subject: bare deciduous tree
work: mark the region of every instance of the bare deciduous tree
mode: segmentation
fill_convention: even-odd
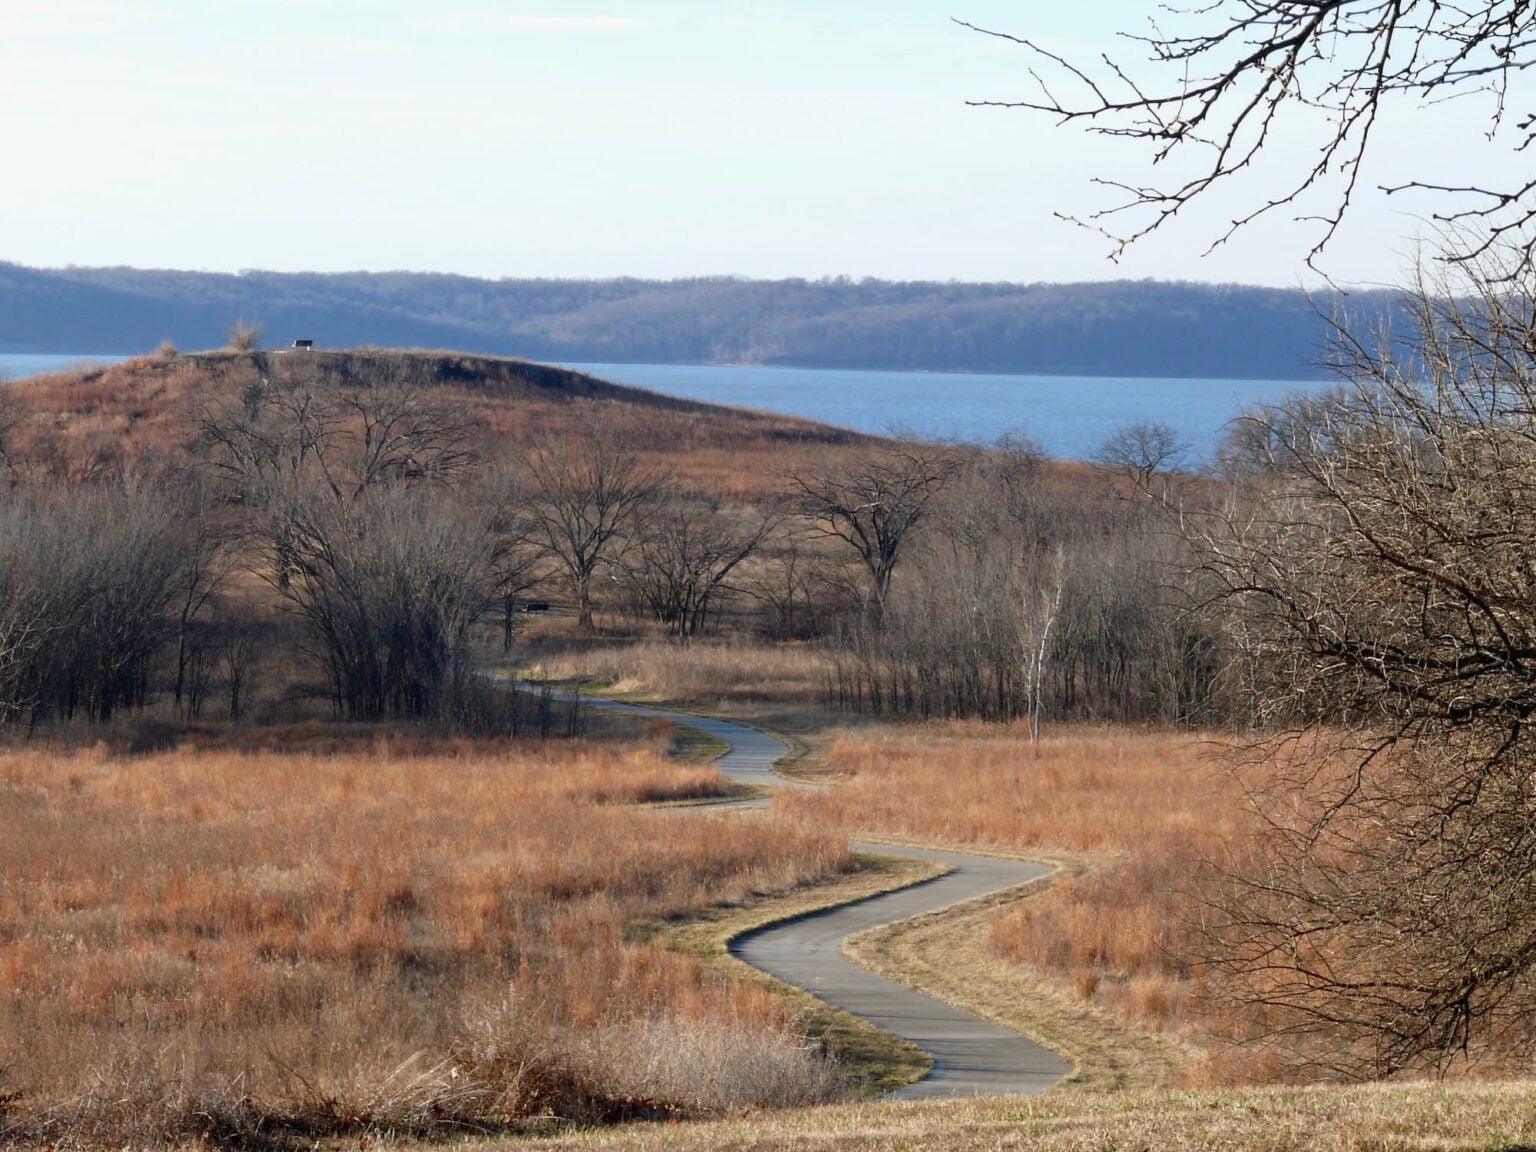
[[[878,617],[887,598],[893,574],[909,536],[925,518],[930,505],[956,469],[952,454],[942,449],[912,442],[903,442],[868,453],[836,469],[802,469],[790,475],[800,509],[819,533],[851,546],[869,576],[872,606]]]
[[[1118,202],[1079,221],[1112,240],[1112,256],[1163,225],[1210,191],[1251,171],[1277,139],[1300,135],[1317,143],[1314,158],[1277,189],[1261,189],[1217,237],[1214,247],[1257,218],[1292,207],[1321,230],[1308,262],[1319,256],[1358,196],[1363,167],[1388,103],[1427,104],[1476,94],[1485,97],[1482,126],[1491,138],[1504,128],[1512,80],[1536,63],[1536,16],[1522,0],[1478,0],[1461,6],[1430,0],[1216,0],[1208,4],[1163,6],[1141,29],[1124,35],[1145,60],[1071,61],[1029,37],[978,28],[1028,49],[1038,92],[1021,100],[976,103],[1034,109],[1102,135],[1145,143],[1153,160],[1176,173],[1169,182],[1149,185],[1098,180],[1123,196]],[[1437,218],[1467,225],[1481,237],[1469,247],[1473,256],[1516,236],[1527,261],[1536,242],[1527,226],[1536,218],[1536,181],[1517,181],[1511,187],[1481,187],[1426,171],[1425,176],[1385,191],[1415,189],[1448,194],[1451,203]],[[1514,149],[1526,149],[1536,125],[1522,114],[1510,125]]]
[[[681,640],[701,633],[711,607],[731,574],[757,550],[782,517],[776,503],[757,513],[725,510],[717,500],[678,497],[649,513],[636,542],[625,560],[626,578],[653,615]]]
[[[653,498],[666,478],[661,470],[645,461],[633,446],[612,430],[596,424],[578,443],[546,448],[534,454],[528,467],[535,496],[531,511],[534,532],[541,546],[566,575],[578,603],[578,626],[587,632],[593,629],[593,581],[601,566],[614,559],[645,505]]]
[[[404,480],[447,480],[472,463],[475,423],[462,406],[439,397],[432,388],[401,375],[360,382],[331,376],[311,362],[282,361],[245,386],[234,401],[201,408],[194,416],[213,467],[235,483],[240,494],[249,501],[268,498],[304,481],[325,486],[336,501],[353,500],[373,485]]]
[[[1342,400],[1301,413],[1281,410],[1271,425],[1271,460],[1248,474],[1249,491],[1215,516],[1202,541],[1204,575],[1251,656],[1257,720],[1302,742],[1259,798],[1267,833],[1221,900],[1220,960],[1271,1036],[1286,1039],[1316,1066],[1358,1076],[1446,1066],[1460,1059],[1523,1059],[1536,1027],[1536,755],[1530,730],[1536,702],[1536,371],[1531,276],[1467,264],[1455,283],[1422,284],[1415,303],[1420,334],[1408,347],[1368,343],[1341,332],[1336,357],[1355,383]]]
[[[824,549],[811,539],[805,525],[791,518],[781,523],[779,530],[764,541],[753,571],[743,579],[745,593],[763,606],[765,617],[763,626],[768,636],[776,640],[806,639],[825,633],[826,619],[840,609],[841,601],[833,594],[835,585],[828,577],[829,560]]]
[[[303,530],[295,519],[314,493],[340,505],[357,501],[377,485],[448,481],[473,463],[474,421],[461,406],[438,396],[427,386],[402,376],[359,382],[333,378],[313,363],[284,361],[244,387],[234,401],[204,407],[195,414],[203,448],[213,470],[228,483],[233,498],[265,515],[276,580],[282,587],[293,570],[295,539]]]
[[[1184,466],[1189,456],[1189,444],[1170,426],[1162,422],[1142,421],[1121,427],[1109,436],[1096,453],[1095,459],[1105,466],[1126,476],[1137,493],[1167,501],[1169,490],[1166,482],[1159,490],[1155,482],[1158,477]]]

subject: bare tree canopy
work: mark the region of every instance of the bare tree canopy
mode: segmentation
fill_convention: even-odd
[[[877,614],[888,596],[891,579],[908,536],[924,519],[932,502],[956,468],[953,458],[945,450],[913,442],[902,442],[870,453],[840,468],[794,472],[791,478],[802,513],[808,517],[820,534],[840,540],[853,549],[870,577],[872,601]]]
[[[666,481],[664,470],[644,460],[634,446],[612,430],[596,423],[579,443],[553,445],[534,454],[529,463],[531,486],[538,494],[531,507],[531,535],[567,577],[578,604],[579,627],[593,630],[593,580],[601,567],[616,558],[642,511]]]
[[[655,618],[680,640],[696,636],[702,631],[712,608],[733,572],[755,552],[783,518],[776,501],[761,510],[725,509],[718,500],[679,495],[651,512],[625,564],[626,581]]]
[[[1114,258],[1210,191],[1251,170],[1280,137],[1297,134],[1316,145],[1315,157],[1280,186],[1254,196],[1216,237],[1214,249],[1249,222],[1278,210],[1293,211],[1320,229],[1307,261],[1312,264],[1333,237],[1360,194],[1363,168],[1390,102],[1424,104],[1480,93],[1487,98],[1484,129],[1491,139],[1505,127],[1512,81],[1536,61],[1536,11],[1518,0],[1476,0],[1466,5],[1431,0],[1215,0],[1209,3],[1160,6],[1141,31],[1122,31],[1133,55],[1071,61],[1028,36],[976,29],[1020,44],[1031,53],[1036,92],[1025,99],[974,103],[1038,110],[1101,135],[1143,142],[1174,174],[1156,185],[1097,180],[1122,194],[1117,203],[1082,218],[1067,217],[1109,237]],[[1471,256],[1500,243],[1516,243],[1528,260],[1535,240],[1527,227],[1536,217],[1536,177],[1505,187],[1482,187],[1445,175],[1426,157],[1424,177],[1382,189],[1389,193],[1416,190],[1448,194],[1435,219],[1468,230]],[[1536,119],[1520,111],[1506,136],[1521,151],[1536,133]]]
[[[1154,480],[1159,474],[1183,468],[1190,454],[1190,446],[1170,425],[1156,421],[1143,421],[1123,426],[1107,437],[1094,457],[1103,466],[1128,477],[1138,493],[1151,494]]]
[[[199,409],[195,415],[202,443],[215,470],[233,483],[241,498],[251,503],[269,500],[302,484],[321,485],[337,501],[355,500],[371,486],[400,481],[446,480],[473,463],[475,422],[462,406],[442,398],[431,387],[385,371],[362,383],[331,378],[318,368],[286,361],[247,386],[237,399]]]

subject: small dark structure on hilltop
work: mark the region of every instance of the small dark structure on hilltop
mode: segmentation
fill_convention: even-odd
[[[297,339],[293,341],[292,350],[307,351],[313,350],[314,344],[314,340],[310,339]]]

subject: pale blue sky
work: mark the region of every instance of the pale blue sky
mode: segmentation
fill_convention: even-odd
[[[765,0],[610,0],[0,0],[0,258],[36,265],[109,264],[210,269],[412,269],[500,276],[836,275],[1017,281],[1155,277],[1299,284],[1305,243],[1287,226],[1263,227],[1210,259],[1199,259],[1223,205],[1111,265],[1103,242],[1051,217],[1103,201],[1087,181],[1095,172],[1143,177],[1136,159],[1022,113],[965,107],[966,99],[1016,98],[1029,83],[1020,49],[954,26],[953,16],[1093,52],[1150,10],[1145,0]],[[1326,266],[1342,281],[1389,281],[1402,269],[1414,220],[1369,202]],[[1411,140],[1387,141],[1382,175],[1435,147],[1451,165],[1473,136],[1455,108],[1415,117]]]

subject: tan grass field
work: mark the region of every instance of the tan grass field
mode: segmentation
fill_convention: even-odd
[[[617,641],[601,639],[586,642],[563,629],[533,640],[523,672],[532,679],[596,681],[605,693],[628,699],[666,702],[732,715],[771,715],[794,728],[795,712],[821,712],[831,665],[823,650],[811,644],[770,644],[749,640],[702,640],[683,645],[661,637]]]
[[[847,1106],[767,1113],[708,1124],[635,1126],[516,1144],[520,1150],[611,1149],[638,1152],[785,1152],[804,1149],[871,1152],[1200,1152],[1215,1148],[1250,1152],[1516,1152],[1536,1144],[1536,1087],[1529,1084],[1484,1085],[1403,1084],[1340,1088],[1166,1091],[986,1098],[966,1101]]]
[[[379,742],[372,749],[331,754],[183,750],[135,758],[33,747],[0,755],[0,1125],[32,1138],[144,1143],[285,1125],[321,1134],[370,1126],[406,1132],[492,1125],[547,1111],[603,1118],[650,1106],[702,1108],[821,1099],[832,1089],[825,1066],[800,1043],[792,1010],[769,991],[706,974],[699,959],[634,939],[631,929],[844,874],[854,866],[841,835],[764,820],[635,805],[720,790],[716,769],[664,760],[655,747],[437,742],[424,748]]]

